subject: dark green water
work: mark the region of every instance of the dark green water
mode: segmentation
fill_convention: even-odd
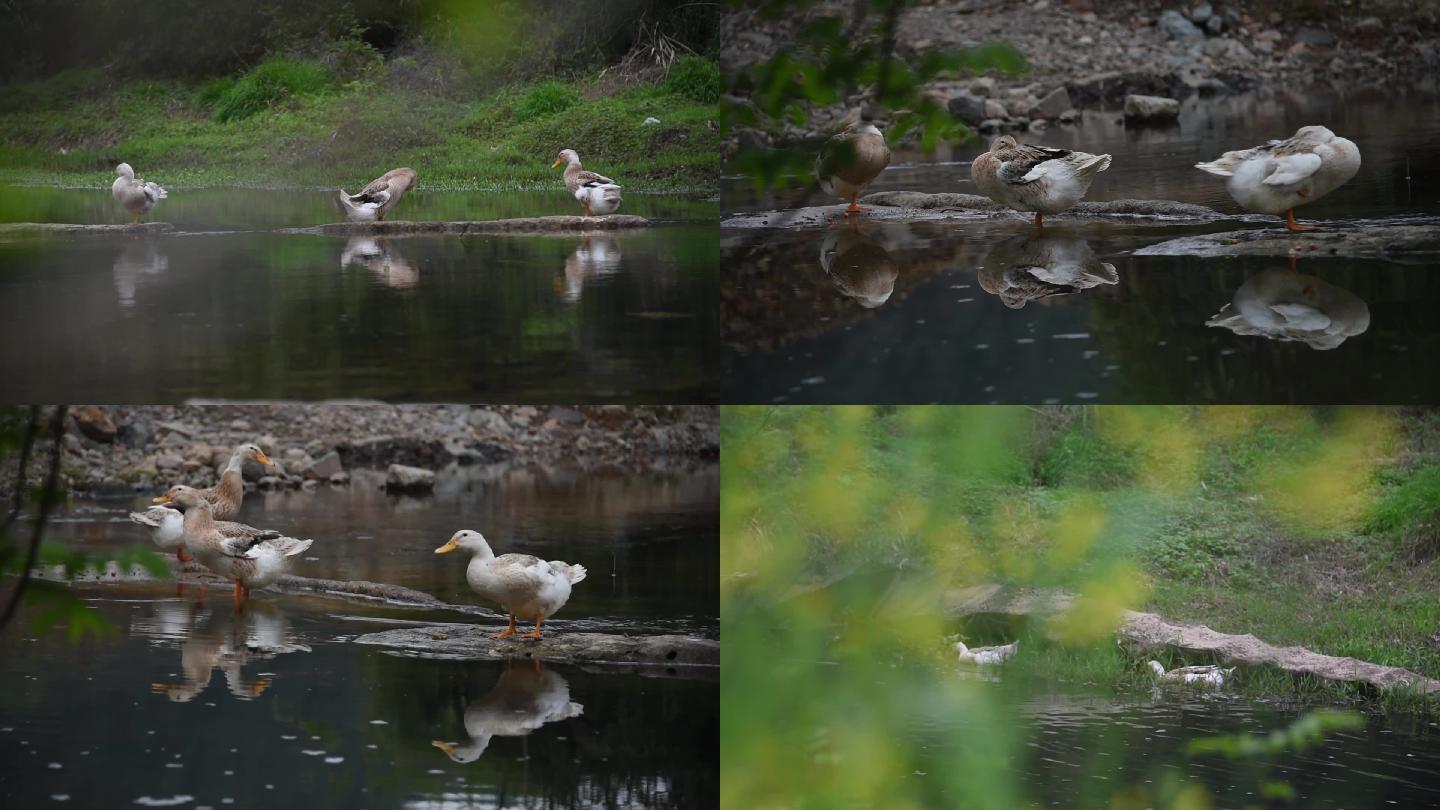
[[[651,228],[597,236],[504,236],[353,238],[276,234],[271,229],[338,221],[328,193],[177,189],[155,216],[178,226],[169,234],[4,235],[0,240],[0,365],[9,401],[179,401],[194,397],[319,399],[328,397],[509,402],[695,402],[713,400],[718,386],[715,298],[718,261],[712,204],[665,197],[627,199],[626,209],[662,222]],[[408,196],[393,218],[434,220],[568,214],[560,195],[443,193]],[[3,221],[116,222],[113,202],[101,189],[6,189],[17,201],[0,208]]]
[[[393,498],[373,490],[362,470],[350,489],[247,497],[241,519],[316,540],[294,571],[309,576],[371,579],[423,589],[475,611],[423,610],[262,591],[237,615],[227,591],[211,589],[203,605],[190,586],[179,596],[171,583],[136,582],[77,586],[77,592],[118,629],[115,636],[71,644],[62,630],[34,636],[26,629],[34,614],[22,615],[0,641],[0,806],[46,807],[65,795],[70,806],[133,806],[159,800],[185,807],[293,806],[309,801],[344,807],[591,807],[684,808],[714,806],[718,796],[718,671],[649,677],[622,670],[548,663],[459,661],[400,655],[350,639],[407,622],[499,622],[464,583],[465,560],[432,554],[458,527],[480,528],[497,548],[585,564],[590,573],[546,631],[681,632],[718,636],[715,469],[622,475],[539,468],[475,467],[444,473],[434,498]],[[55,524],[55,536],[90,551],[149,542],[122,514],[144,498],[74,505]],[[455,760],[433,744],[454,744]]]

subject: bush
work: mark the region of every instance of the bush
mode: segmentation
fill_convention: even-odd
[[[197,89],[192,98],[194,104],[203,108],[212,109],[228,94],[238,81],[234,76],[223,76],[206,81]]]
[[[219,122],[244,119],[257,114],[285,97],[315,94],[327,90],[331,84],[330,75],[321,65],[277,57],[261,63],[219,95],[214,107],[214,119]]]
[[[1088,489],[1110,489],[1131,483],[1135,477],[1137,462],[1134,451],[1114,445],[1084,429],[1072,428],[1057,436],[1036,466],[1036,482],[1046,486],[1064,486]]]
[[[700,103],[710,104],[719,102],[722,87],[720,67],[716,61],[697,56],[685,56],[675,62],[671,67],[665,82],[665,89]]]
[[[1377,501],[1370,511],[1368,527],[1371,531],[1396,535],[1402,539],[1432,543],[1440,533],[1440,465],[1431,465],[1422,468],[1402,484],[1390,490]]]
[[[515,105],[515,121],[523,122],[552,115],[565,110],[577,104],[579,100],[578,92],[571,86],[557,81],[547,81],[534,87],[522,95]]]

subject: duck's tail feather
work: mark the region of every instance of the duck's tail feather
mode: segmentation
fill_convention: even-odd
[[[1231,177],[1247,156],[1249,152],[1227,152],[1220,157],[1212,161],[1194,164],[1196,168],[1216,176]]]
[[[130,512],[129,519],[134,523],[151,528],[158,528],[160,524],[157,520],[151,517],[148,513],[140,512]]]
[[[566,567],[566,573],[571,584],[578,583],[586,578],[587,572],[583,565],[575,564],[568,564]]]
[[[1111,163],[1112,157],[1108,154],[1092,156],[1076,168],[1077,173],[1084,175],[1095,174],[1107,170]]]

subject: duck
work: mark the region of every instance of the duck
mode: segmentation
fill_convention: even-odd
[[[494,688],[477,702],[467,707],[464,714],[464,726],[470,741],[464,743],[435,740],[431,744],[445,753],[452,761],[463,764],[473,762],[483,754],[493,736],[525,736],[547,724],[580,716],[584,709],[582,704],[571,701],[567,680],[550,670],[539,670],[537,661],[537,671],[520,668],[508,669],[502,673]]]
[[[563,269],[563,298],[568,304],[580,301],[586,283],[613,275],[620,269],[622,256],[615,241],[607,236],[585,237],[566,260]]]
[[[815,174],[821,188],[828,194],[843,199],[848,198],[851,202],[844,212],[847,216],[869,211],[858,204],[858,197],[889,165],[891,154],[882,131],[871,121],[864,120],[849,124],[823,144],[815,163]]]
[[[184,486],[175,486],[165,496],[184,510],[184,540],[195,560],[217,574],[235,582],[235,598],[237,607],[249,597],[251,590],[268,586],[277,580],[288,568],[289,559],[307,550],[314,541],[283,536],[263,537],[224,533],[214,518],[213,507],[200,490]]]
[[[407,289],[418,285],[418,269],[405,259],[398,249],[389,241],[362,235],[350,237],[341,253],[340,264],[343,270],[353,263],[365,267],[381,284],[394,289]]]
[[[1279,341],[1298,341],[1320,351],[1335,349],[1347,339],[1365,332],[1370,324],[1368,305],[1357,296],[1320,278],[1286,270],[1267,270],[1245,281],[1236,291],[1231,302],[1227,304],[1205,325],[1226,328],[1238,335],[1256,335]]]
[[[823,271],[837,290],[858,303],[863,309],[875,309],[885,304],[893,293],[900,271],[898,263],[882,245],[856,231],[837,226],[828,230],[822,242],[819,260]]]
[[[213,506],[213,517],[217,520],[226,520],[237,515],[243,502],[244,490],[242,470],[245,460],[253,460],[268,467],[274,464],[257,445],[250,443],[236,446],[216,485],[200,491],[203,498]],[[171,502],[168,494],[153,498],[153,503],[162,505]]]
[[[584,216],[605,215],[617,211],[621,203],[621,187],[609,178],[589,170],[583,170],[577,151],[567,148],[559,151],[551,165],[552,169],[565,163],[563,178],[567,189],[582,205]]]
[[[339,189],[339,200],[348,218],[357,222],[384,221],[386,216],[406,193],[416,187],[417,173],[411,168],[403,167],[391,170],[368,184],[357,194],[351,195],[343,189]]]
[[[1226,678],[1234,672],[1235,668],[1222,669],[1219,665],[1209,665],[1182,667],[1166,671],[1161,663],[1155,660],[1150,660],[1147,665],[1154,672],[1158,680],[1164,683],[1172,683],[1195,684],[1218,687],[1223,685]]]
[[[541,622],[557,612],[568,601],[573,585],[585,580],[586,572],[585,566],[557,561],[546,561],[530,555],[511,553],[496,557],[482,533],[471,530],[463,530],[454,534],[446,544],[435,550],[435,554],[444,554],[461,548],[473,554],[466,573],[467,582],[476,593],[497,603],[509,614],[509,627],[495,637],[502,639],[517,636],[516,618],[535,621],[535,628],[526,638],[541,639]]]
[[[184,540],[183,512],[166,506],[153,506],[142,512],[130,512],[129,520],[150,530],[152,541],[163,550],[174,552],[179,562],[190,562],[193,558],[187,551]],[[227,536],[260,539],[272,539],[280,536],[278,531],[258,529],[244,524],[227,521],[216,521],[218,530]]]
[[[1005,645],[969,649],[963,641],[956,641],[954,647],[959,659],[963,663],[982,665],[998,665],[1014,655],[1018,650],[1018,640]]]
[[[135,217],[130,225],[138,225],[142,216],[149,213],[160,199],[168,198],[168,192],[156,183],[136,178],[133,168],[127,163],[121,163],[116,168],[117,179],[112,183],[112,197]]]
[[[985,291],[999,297],[1005,306],[1012,309],[1022,308],[1030,301],[1080,292],[1097,286],[1118,284],[1118,274],[1113,264],[1101,261],[1084,239],[1048,235],[1026,236],[1001,242],[988,252],[977,272],[979,284]]]
[[[1196,168],[1213,175],[1227,178],[1227,189],[1233,199],[1245,209],[1260,213],[1286,216],[1286,228],[1291,231],[1313,231],[1317,227],[1298,224],[1294,217],[1294,207],[1315,201],[1349,181],[1358,171],[1361,164],[1360,151],[1352,141],[1336,135],[1323,125],[1302,126],[1290,139],[1276,140],[1249,149],[1227,152],[1216,160],[1195,164]]]
[[[1043,214],[1057,214],[1068,209],[1084,198],[1097,174],[1108,169],[1111,163],[1111,156],[1019,143],[1013,136],[1006,135],[993,139],[989,151],[978,156],[971,164],[972,178],[979,190],[995,202],[1018,211],[1035,213],[1034,225],[1043,228]]]

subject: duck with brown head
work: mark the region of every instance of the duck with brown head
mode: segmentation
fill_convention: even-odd
[[[1035,212],[1035,227],[1043,227],[1043,214],[1057,214],[1070,208],[1085,197],[1096,175],[1110,167],[1111,156],[1094,154],[1019,143],[1013,136],[1005,135],[994,139],[989,151],[977,157],[971,165],[972,178],[980,191],[994,201],[1018,211]]]

